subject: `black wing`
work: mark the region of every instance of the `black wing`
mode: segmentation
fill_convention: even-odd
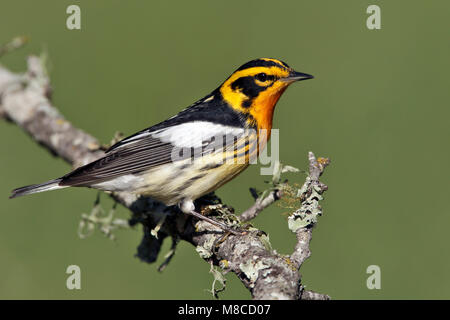
[[[159,139],[148,136],[137,141],[126,145],[111,152],[104,157],[86,165],[76,169],[63,177],[59,185],[78,186],[87,186],[109,180],[116,177],[127,174],[133,174],[170,162],[172,151],[174,147],[171,143],[164,143]]]

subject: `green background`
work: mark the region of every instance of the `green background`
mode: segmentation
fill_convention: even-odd
[[[322,180],[330,186],[323,203],[324,213],[313,233],[312,256],[301,270],[306,287],[330,295],[336,299],[450,298],[450,256],[448,251],[450,216],[448,199],[449,157],[449,60],[450,49],[448,17],[450,2],[446,1],[237,1],[216,2],[208,1],[155,3],[148,1],[42,1],[2,0],[0,4],[0,43],[19,35],[27,35],[31,40],[26,47],[1,58],[0,62],[15,71],[24,71],[26,55],[48,52],[54,97],[53,102],[74,124],[107,143],[117,130],[130,134],[167,118],[214,89],[240,64],[258,57],[277,57],[298,70],[315,75],[316,79],[292,85],[277,105],[273,126],[280,129],[280,157],[283,162],[306,170],[308,150],[333,159]],[[212,299],[207,290],[213,281],[208,266],[188,243],[181,243],[172,262],[162,274],[156,271],[158,264],[148,265],[133,257],[141,236],[141,229],[116,231],[117,241],[113,243],[98,232],[86,240],[79,239],[76,232],[81,213],[90,211],[97,192],[86,189],[63,190],[7,201],[10,189],[60,176],[70,170],[69,166],[40,147],[15,125],[0,122],[0,298],[127,299]],[[223,200],[241,212],[252,203],[248,187],[265,187],[257,165],[252,167],[217,192]],[[294,235],[288,231],[282,208],[274,205],[255,220],[256,225],[269,233],[273,245],[280,253],[290,253],[295,243]],[[234,275],[228,274],[228,286],[222,298],[247,299],[251,296]],[[72,264],[80,265],[82,273],[82,290],[66,290],[66,267]],[[82,29],[71,31],[66,28],[66,9],[71,3],[81,6]],[[382,30],[366,29],[366,9],[371,3],[381,6]],[[370,264],[381,267],[381,290],[368,290],[366,269]],[[289,181],[302,183],[304,176],[290,174]],[[119,207],[116,215],[126,219],[129,212]],[[108,210],[113,203],[104,196],[102,203]],[[165,243],[162,253],[168,251],[169,243]]]

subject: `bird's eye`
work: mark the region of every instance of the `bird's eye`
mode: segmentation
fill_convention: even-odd
[[[263,82],[267,81],[268,77],[266,73],[260,73],[256,75],[256,79],[262,82]]]

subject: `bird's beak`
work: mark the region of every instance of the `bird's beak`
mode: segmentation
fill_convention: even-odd
[[[291,71],[288,77],[283,78],[282,80],[290,83],[314,78],[315,77],[309,74],[293,71]]]

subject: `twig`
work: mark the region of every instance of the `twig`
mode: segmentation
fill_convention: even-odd
[[[19,36],[17,37],[16,37],[7,43],[0,46],[0,57],[4,55],[20,48],[25,45],[28,41],[28,38],[25,36]]]
[[[261,212],[266,208],[270,206],[273,203],[281,198],[281,190],[273,190],[265,197],[261,196],[257,198],[254,204],[239,216],[240,220],[244,222],[249,221],[253,219]]]
[[[281,182],[281,177],[282,173],[289,172],[300,172],[300,170],[291,166],[282,164],[278,161],[276,161],[274,166],[272,178],[271,184],[271,188],[265,191],[260,195],[258,197],[258,192],[254,189],[250,187],[250,192],[255,199],[255,203],[249,208],[240,215],[240,220],[244,222],[254,219],[261,212],[283,196],[283,190],[286,182]]]

